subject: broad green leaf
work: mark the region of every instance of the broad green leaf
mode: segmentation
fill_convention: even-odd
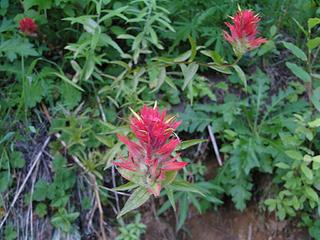
[[[247,87],[247,81],[246,76],[242,69],[237,65],[234,65],[233,67],[235,70],[241,81],[242,81],[246,90]]]
[[[142,187],[139,187],[134,191],[125,204],[125,205],[118,215],[117,218],[119,218],[129,212],[139,207],[145,203],[150,197],[151,195],[146,188]]]
[[[286,155],[293,159],[298,160],[302,160],[303,158],[303,156],[300,151],[294,150],[289,150],[285,151]]]
[[[308,126],[312,128],[315,128],[320,126],[320,118],[317,119],[308,123]]]
[[[286,66],[290,69],[292,73],[300,79],[304,81],[305,82],[309,82],[311,81],[311,77],[303,68],[299,66],[294,63],[288,62],[286,62]]]
[[[190,140],[182,141],[180,145],[179,150],[183,150],[195,145],[197,145],[204,142],[208,142],[207,141],[206,139],[194,139]]]
[[[308,27],[309,31],[314,27],[319,24],[320,24],[320,18],[312,18],[308,19]]]
[[[309,49],[310,50],[311,50],[319,46],[320,44],[320,37],[315,37],[317,38],[310,39],[308,40],[307,45]]]
[[[306,55],[300,48],[293,44],[288,42],[282,42],[285,47],[292,52],[295,56],[304,61],[307,61],[307,57]]]
[[[312,157],[312,161],[319,163],[320,163],[320,155],[319,155]]]
[[[308,198],[316,202],[318,202],[319,198],[317,193],[310,187],[306,187],[305,190],[305,192]]]
[[[275,164],[275,166],[281,169],[288,169],[291,167],[287,164],[282,162]]]
[[[314,179],[313,178],[313,173],[311,169],[305,164],[302,164],[301,166],[301,170],[306,177],[310,180]]]

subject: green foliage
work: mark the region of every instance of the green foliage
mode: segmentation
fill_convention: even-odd
[[[35,212],[41,217],[44,217],[47,213],[48,206],[45,204],[49,202],[49,206],[55,210],[55,213],[51,219],[51,223],[56,227],[60,229],[65,232],[70,232],[72,228],[72,224],[80,214],[76,212],[70,213],[66,210],[67,205],[70,200],[70,193],[74,186],[76,179],[75,171],[67,166],[66,160],[62,155],[57,155],[54,159],[52,163],[54,175],[52,182],[48,182],[44,180],[38,180],[35,187],[32,197],[33,201],[39,202],[36,206]]]
[[[0,4],[0,62],[0,178],[1,208],[10,205],[15,193],[13,189],[30,164],[28,149],[21,148],[21,143],[38,141],[48,129],[53,136],[44,154],[50,153],[55,157],[50,164],[50,179],[37,178],[32,192],[22,192],[20,197],[33,202],[35,217],[50,219],[53,226],[65,232],[71,232],[75,227],[81,210],[91,210],[91,198],[84,197],[82,202],[74,204],[73,196],[78,175],[95,174],[98,186],[110,184],[109,166],[122,149],[115,134],[127,134],[129,126],[125,120],[129,114],[128,105],[134,110],[158,100],[160,107],[175,111],[182,109],[180,130],[182,140],[197,138],[201,140],[182,141],[182,149],[201,143],[203,148],[208,125],[213,129],[224,164],[217,169],[217,175],[210,174],[211,179],[205,178],[206,162],[191,158],[194,152],[189,149],[185,151],[191,162],[170,186],[166,186],[162,198],[166,200],[157,211],[160,215],[172,207],[178,216],[177,229],[182,229],[187,219],[190,204],[202,213],[221,205],[224,194],[231,198],[237,209],[244,210],[248,202],[255,194],[255,176],[272,176],[271,188],[265,190],[263,200],[269,210],[274,211],[280,219],[298,217],[314,239],[320,235],[319,212],[319,140],[320,82],[318,53],[320,44],[319,31],[319,4],[312,0],[257,1],[245,0],[230,1],[226,0],[180,0],[176,1],[156,0],[104,0],[100,1],[70,0],[27,0],[20,3],[4,0]],[[262,19],[259,31],[269,42],[239,59],[234,59],[231,47],[223,38],[224,23],[237,11],[238,5],[243,9],[252,9],[260,13]],[[133,193],[119,215],[124,214],[136,208],[149,199],[150,194],[136,184],[126,184],[115,189]],[[146,230],[138,214],[133,223],[125,224],[120,220],[119,235],[116,239],[139,239]],[[33,37],[22,35],[18,28],[18,23],[25,16],[35,20],[38,26],[37,34]],[[10,216],[1,233],[3,239],[16,239],[22,230],[13,226]],[[100,191],[104,211],[114,200],[110,195]],[[72,161],[67,161],[66,156],[76,156],[85,171]],[[114,182],[122,184],[122,180],[116,175]]]
[[[120,226],[118,229],[119,231],[119,235],[114,239],[119,240],[140,240],[142,235],[145,233],[146,225],[145,226],[142,222],[141,224],[141,216],[140,214],[136,214],[134,220],[135,221],[128,224],[125,224],[121,219],[119,220]]]

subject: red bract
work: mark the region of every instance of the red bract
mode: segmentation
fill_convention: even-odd
[[[260,46],[261,44],[266,42],[267,40],[263,38],[257,38],[256,36],[258,33],[257,27],[260,20],[260,17],[251,10],[239,10],[232,19],[233,21],[233,25],[229,23],[225,23],[228,27],[230,29],[231,35],[224,30],[224,37],[233,47],[235,51],[238,55],[244,54],[244,53]]]
[[[175,137],[174,132],[181,122],[175,120],[175,117],[167,118],[165,111],[160,112],[157,107],[152,108],[145,106],[140,110],[140,114],[134,113],[134,117],[130,119],[130,124],[132,131],[138,140],[138,143],[133,142],[124,136],[119,135],[118,138],[122,142],[128,147],[129,154],[127,160],[120,156],[121,162],[114,162],[114,165],[126,170],[125,172],[118,169],[123,176],[129,180],[134,181],[133,177],[142,179],[142,181],[138,181],[145,183],[148,190],[157,196],[160,194],[161,187],[161,183],[165,178],[166,171],[176,171],[182,168],[188,164],[187,162],[178,162],[177,159],[179,155],[172,157],[172,153],[180,143],[179,139]],[[134,174],[126,174],[126,171],[133,172]]]
[[[19,25],[19,29],[25,34],[29,36],[35,36],[36,34],[37,29],[37,25],[33,19],[26,17],[21,20],[20,19]]]

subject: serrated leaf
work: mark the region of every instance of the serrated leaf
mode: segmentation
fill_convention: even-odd
[[[292,52],[295,56],[304,61],[307,61],[307,57],[306,55],[300,48],[293,44],[288,42],[282,42],[285,47]]]
[[[150,197],[151,195],[146,188],[142,187],[139,187],[134,191],[125,204],[125,205],[120,212],[117,217],[118,218],[119,218],[129,212],[139,207],[145,203]]]
[[[309,82],[311,81],[311,77],[303,68],[299,66],[294,63],[288,62],[286,62],[286,66],[290,69],[292,73],[300,79],[304,81],[305,82]]]

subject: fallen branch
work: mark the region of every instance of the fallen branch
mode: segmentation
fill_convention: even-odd
[[[209,124],[208,129],[210,138],[214,149],[215,155],[219,165],[222,166],[223,164],[220,156],[219,151],[216,140],[214,134],[210,125]]]

